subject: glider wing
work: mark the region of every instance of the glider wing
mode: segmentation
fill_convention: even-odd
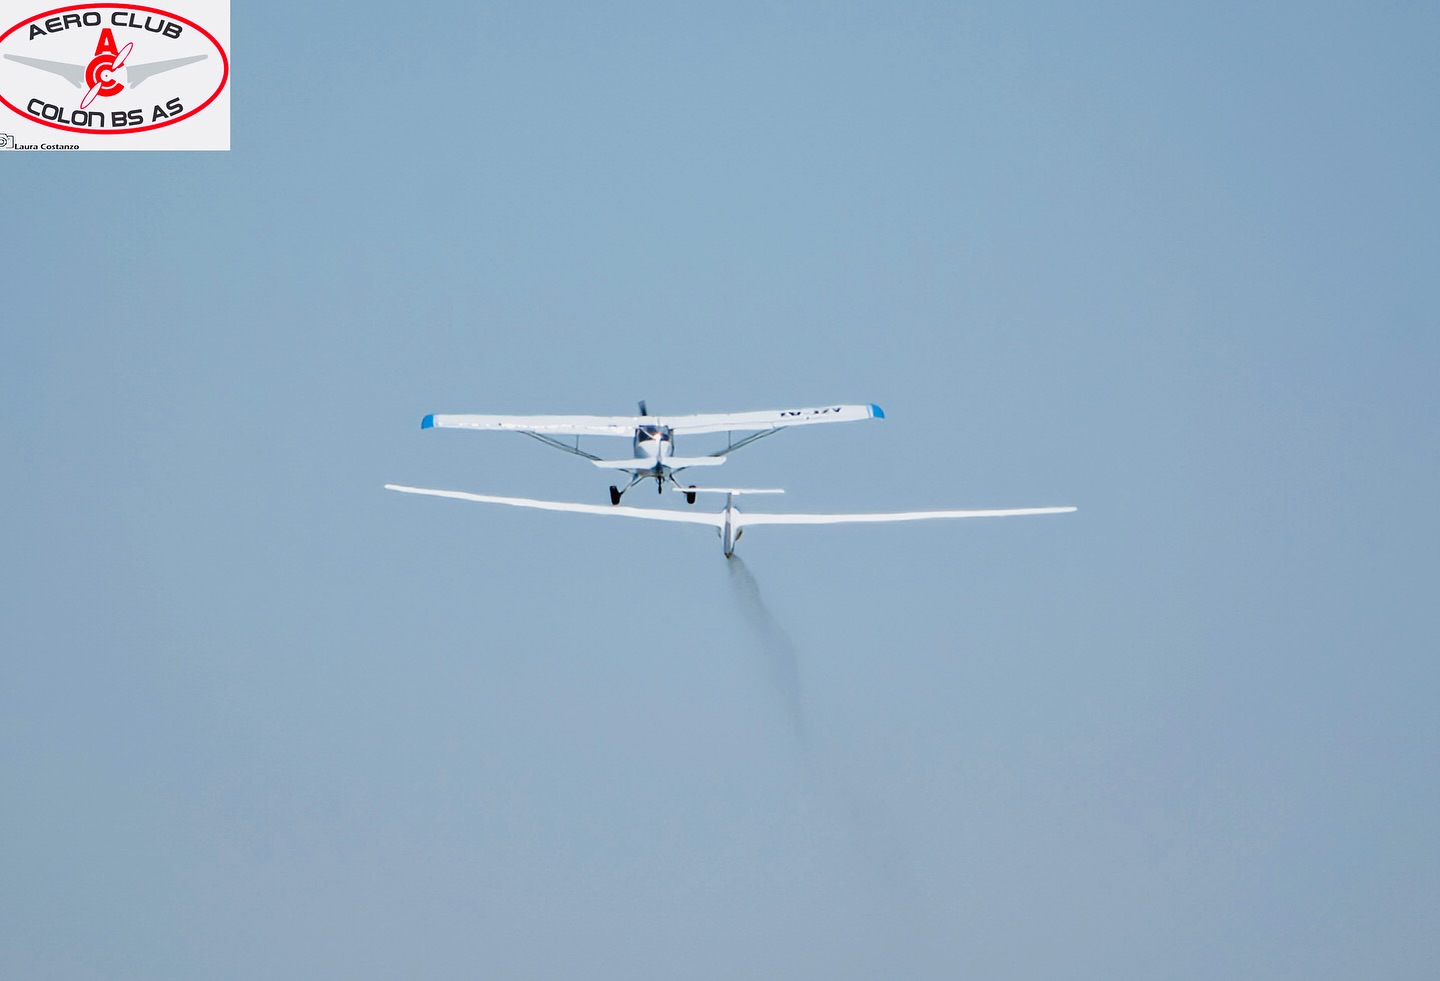
[[[400,485],[386,484],[386,489],[407,493],[449,498],[484,503],[500,504],[533,509],[628,517],[664,521],[708,525],[716,528],[723,526],[725,514],[674,510],[649,509],[624,506],[596,505],[483,495],[457,491],[426,489]]]
[[[1006,509],[940,510],[890,513],[834,514],[792,514],[736,512],[735,523],[741,526],[766,525],[836,524],[894,522],[949,518],[992,517],[1066,513],[1076,511],[1075,506]]]

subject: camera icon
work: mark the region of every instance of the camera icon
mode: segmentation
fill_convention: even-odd
[[[11,134],[0,133],[0,148],[13,147],[15,146],[15,139]]]

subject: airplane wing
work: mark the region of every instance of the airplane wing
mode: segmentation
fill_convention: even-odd
[[[884,412],[877,404],[831,406],[823,407],[661,417],[648,420],[668,426],[676,433],[694,434],[720,432],[773,430],[792,426],[831,422],[857,421],[872,418],[884,418]]]
[[[386,484],[385,489],[408,493],[552,511],[563,511],[707,525],[718,528],[723,526],[725,514],[688,511],[650,509],[622,506],[596,505],[483,495],[464,492],[418,488],[400,485]]]
[[[138,87],[143,81],[152,76],[207,59],[208,55],[202,54],[182,58],[139,65],[126,65],[127,80],[132,88]]]
[[[542,415],[536,416],[455,414],[449,415],[433,414],[423,417],[421,428],[453,428],[479,430],[531,432],[548,435],[595,435],[634,436],[636,426],[659,423],[658,419],[651,417],[583,416]]]
[[[15,55],[5,54],[4,58],[57,75],[65,79],[77,88],[85,88],[85,82],[86,66],[55,62]]]
[[[551,435],[599,435],[632,436],[638,427],[647,425],[668,427],[677,434],[775,430],[792,426],[831,422],[842,422],[885,417],[882,408],[872,404],[677,416],[609,416],[555,415],[520,416],[513,415],[435,414],[424,416],[420,428],[455,428],[479,430],[520,431]]]
[[[1015,516],[1075,512],[1077,508],[1070,506],[1037,508],[945,510],[885,513],[837,514],[788,514],[733,511],[733,521],[737,526],[863,523],[892,522],[950,518]],[[725,512],[718,513],[597,505],[484,495],[465,492],[419,488],[401,485],[386,484],[384,488],[400,492],[544,510],[620,516],[723,527]]]
[[[735,523],[740,526],[863,523],[894,522],[949,518],[993,517],[1065,513],[1077,511],[1074,506],[1005,509],[940,510],[890,513],[834,514],[788,514],[735,512]]]

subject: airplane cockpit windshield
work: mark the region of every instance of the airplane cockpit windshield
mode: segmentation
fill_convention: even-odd
[[[637,431],[637,438],[642,441],[667,440],[671,437],[668,427],[649,425],[641,425]]]

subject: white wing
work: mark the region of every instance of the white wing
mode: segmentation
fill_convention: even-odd
[[[423,417],[421,428],[455,428],[481,430],[522,431],[553,435],[601,435],[632,436],[639,426],[666,426],[676,433],[694,434],[720,432],[775,430],[792,426],[831,422],[842,422],[885,417],[879,405],[841,405],[824,407],[678,416],[490,415],[462,414],[434,414]]]
[[[824,407],[662,417],[651,421],[668,426],[676,433],[692,434],[735,431],[757,431],[778,429],[792,426],[831,422],[857,421],[872,418],[884,418],[884,411],[877,405],[845,405]]]
[[[651,417],[573,416],[550,415],[530,416],[502,415],[473,415],[469,414],[449,415],[432,414],[424,417],[420,428],[453,428],[482,430],[531,432],[549,435],[598,435],[633,436],[637,426],[644,424],[655,424],[659,421]]]
[[[863,523],[892,522],[953,518],[992,517],[1066,513],[1077,511],[1074,506],[1011,509],[984,509],[923,511],[892,513],[838,514],[788,514],[735,512],[735,523],[740,526]]]
[[[407,493],[441,497],[485,503],[501,504],[533,509],[628,517],[654,520],[707,525],[718,528],[724,525],[724,514],[687,511],[650,509],[621,506],[595,505],[482,495],[457,491],[439,490],[387,484],[386,489]]]

